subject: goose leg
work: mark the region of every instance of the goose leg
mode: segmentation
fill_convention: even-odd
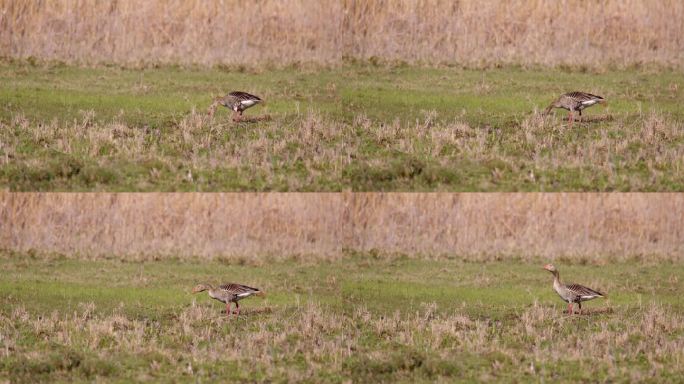
[[[572,314],[573,312],[573,304],[574,303],[570,302],[568,304],[568,314]]]
[[[581,316],[582,312],[582,309],[581,302],[578,302],[579,309],[579,313]]]
[[[230,317],[231,311],[231,307],[230,302],[227,302],[226,305],[226,314],[229,319]]]
[[[237,312],[236,313],[236,317],[239,316],[240,310],[240,308],[238,303],[236,300],[235,305],[236,303],[236,308]]]

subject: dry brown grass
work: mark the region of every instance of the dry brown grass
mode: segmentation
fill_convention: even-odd
[[[596,3],[574,0],[555,1],[547,0],[481,1],[422,0],[362,1],[267,0],[256,4],[236,0],[190,1],[169,0],[104,2],[95,0],[25,1],[0,0],[0,55],[18,58],[32,57],[83,63],[109,62],[135,65],[143,63],[222,64],[290,63],[299,62],[337,63],[346,58],[401,60],[410,62],[453,63],[476,66],[506,63],[554,65],[582,65],[596,68],[608,64],[621,66],[646,63],[680,66],[684,57],[684,4],[677,0],[608,0]]]
[[[635,120],[629,116],[606,122],[586,122],[570,130],[565,123],[533,114],[506,130],[493,133],[486,127],[474,127],[460,121],[438,121],[432,111],[413,122],[384,122],[357,115],[351,124],[310,111],[293,121],[279,120],[245,123],[240,127],[193,111],[164,132],[142,128],[119,121],[100,122],[90,110],[80,120],[42,122],[17,113],[7,125],[0,122],[0,165],[9,168],[1,182],[13,190],[91,190],[120,188],[123,183],[125,190],[279,190],[291,191],[314,190],[453,190],[612,191],[668,191],[680,188],[684,166],[684,124],[654,112]],[[77,162],[82,169],[76,179],[64,168],[69,161],[53,164],[57,155]],[[236,174],[235,180],[226,182],[214,176],[228,170]],[[133,165],[153,164],[147,173],[136,170]],[[121,176],[128,168],[133,168],[132,181]],[[480,168],[489,169],[489,173],[481,173]],[[46,189],[45,179],[52,179]],[[27,143],[36,149],[26,150]],[[378,148],[369,153],[368,146]]]
[[[0,245],[7,250],[34,250],[88,257],[115,255],[134,258],[170,255],[182,257],[233,258],[259,263],[268,258],[309,257],[315,259],[336,258],[351,250],[401,253],[423,257],[450,255],[474,259],[489,259],[499,257],[543,258],[555,259],[563,257],[578,261],[602,262],[634,258],[681,261],[684,245],[684,195],[636,193],[630,194],[562,193],[556,194],[402,193],[271,193],[174,194],[154,193],[139,194],[85,193],[2,193],[0,197]]]
[[[391,377],[417,378],[466,377],[488,380],[504,377],[535,379],[563,378],[567,381],[599,377],[637,381],[648,379],[659,381],[681,375],[684,346],[682,315],[654,304],[635,309],[634,314],[606,315],[594,326],[579,318],[560,315],[557,310],[535,304],[516,315],[517,320],[505,323],[471,317],[457,310],[452,313],[439,313],[434,303],[408,315],[375,314],[362,307],[343,314],[310,302],[280,313],[265,316],[248,312],[241,321],[233,320],[231,326],[208,305],[193,305],[179,310],[170,321],[139,319],[120,313],[98,314],[92,304],[81,305],[71,313],[54,312],[48,316],[32,315],[21,306],[8,313],[0,313],[3,348],[0,352],[15,380],[34,380],[47,372],[54,377],[79,377],[116,376],[139,380],[167,377],[183,378],[221,376],[253,380],[318,381],[337,381],[344,377],[362,381],[384,381]],[[54,349],[39,348],[44,345],[61,346],[56,359]],[[33,336],[35,344],[24,343]]]

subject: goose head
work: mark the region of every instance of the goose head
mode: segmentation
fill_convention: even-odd
[[[192,293],[197,293],[209,290],[212,290],[213,288],[211,285],[207,284],[199,284],[193,288]]]

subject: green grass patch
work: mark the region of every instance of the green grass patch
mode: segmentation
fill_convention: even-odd
[[[560,69],[521,69],[513,67],[482,70],[393,66],[348,65],[314,69],[290,68],[254,71],[165,67],[136,70],[113,67],[80,68],[61,65],[32,65],[27,62],[1,62],[0,71],[0,186],[14,190],[79,191],[295,191],[388,190],[415,191],[672,191],[684,188],[681,171],[684,142],[684,75],[678,71],[616,70],[577,73]],[[562,110],[543,120],[536,114],[562,93],[576,89],[606,96],[609,105],[585,110],[585,120],[569,128]],[[213,97],[232,90],[245,90],[262,96],[267,103],[246,111],[247,116],[269,115],[271,120],[234,124],[224,107],[211,119],[203,116]]]
[[[666,381],[681,376],[681,339],[684,335],[684,308],[680,296],[684,266],[670,263],[648,264],[633,262],[599,265],[556,263],[565,281],[576,281],[607,292],[609,297],[584,304],[585,315],[564,315],[565,306],[551,289],[551,276],[536,263],[516,261],[467,262],[457,258],[431,261],[403,257],[377,259],[363,253],[335,261],[312,263],[288,261],[249,265],[235,261],[167,260],[130,262],[122,259],[89,260],[4,253],[0,261],[4,273],[0,285],[1,378],[22,382],[76,380],[281,381],[365,382],[459,380],[547,381],[619,381],[643,378]],[[222,305],[204,294],[192,295],[189,290],[199,282],[221,283],[231,281],[253,285],[265,289],[267,297],[243,300],[241,317],[227,320]]]

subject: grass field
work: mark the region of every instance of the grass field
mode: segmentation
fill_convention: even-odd
[[[4,276],[0,281],[0,379],[24,382],[75,380],[91,381],[170,380],[183,382],[230,381],[388,382],[445,381],[468,379],[505,381],[608,382],[634,381],[675,382],[684,375],[684,303],[680,300],[684,270],[680,263],[627,263],[596,265],[557,264],[563,277],[606,291],[609,297],[586,303],[584,315],[564,315],[564,305],[551,289],[551,276],[538,263],[517,261],[474,263],[456,259],[437,261],[374,257],[370,253],[332,262],[306,263],[289,261],[267,264],[231,264],[219,261],[188,262],[168,259],[154,262],[128,262],[124,260],[85,260],[5,252],[0,260]],[[222,305],[203,294],[192,296],[189,291],[197,282],[238,281],[265,289],[267,297],[244,300],[239,319],[226,320]]]
[[[664,70],[585,71],[556,69],[527,70],[512,68],[476,70],[359,64],[330,68],[297,67],[256,70],[233,67],[212,70],[168,67],[133,71],[114,67],[81,68],[25,62],[3,62],[0,66],[0,186],[14,190],[79,191],[213,191],[220,190],[337,191],[341,190],[470,191],[668,191],[684,189],[684,112],[683,73]],[[586,121],[568,129],[561,110],[547,119],[536,113],[562,92],[577,89],[599,94],[608,99],[608,106],[586,110]],[[271,121],[233,124],[224,108],[212,120],[204,115],[212,97],[237,88],[261,95],[268,103],[249,110],[247,116],[271,115]]]

